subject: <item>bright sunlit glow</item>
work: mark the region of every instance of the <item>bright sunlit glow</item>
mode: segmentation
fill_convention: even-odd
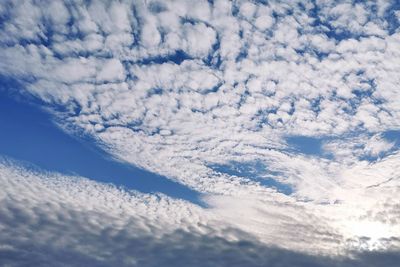
[[[379,222],[367,221],[350,221],[347,225],[347,230],[350,238],[365,238],[360,246],[363,246],[360,248],[370,250],[381,249],[385,247],[385,244],[382,239],[389,238],[393,235],[390,225],[384,224]]]

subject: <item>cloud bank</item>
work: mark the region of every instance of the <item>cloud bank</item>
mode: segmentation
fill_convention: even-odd
[[[265,244],[253,236],[223,221],[217,213],[203,209],[183,201],[174,200],[163,195],[152,195],[123,191],[108,185],[101,184],[77,177],[67,177],[52,173],[44,173],[32,172],[9,161],[2,159],[0,170],[0,180],[3,187],[0,197],[0,243],[1,264],[7,266],[35,265],[40,266],[161,266],[217,266],[372,266],[383,259],[387,266],[396,266],[399,256],[393,251],[355,253],[350,257],[337,256],[332,257],[302,253]]]

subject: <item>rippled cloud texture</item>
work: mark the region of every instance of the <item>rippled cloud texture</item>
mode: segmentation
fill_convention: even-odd
[[[395,266],[400,257],[400,151],[400,29],[400,3],[396,1],[259,1],[3,1],[0,6],[0,78],[15,86],[7,89],[34,98],[53,115],[57,124],[66,132],[75,136],[89,136],[116,159],[165,176],[202,194],[207,208],[160,194],[143,194],[125,191],[77,177],[67,177],[59,174],[35,172],[3,160],[0,166],[2,188],[0,203],[0,260],[12,266],[30,263],[42,265],[123,266]]]

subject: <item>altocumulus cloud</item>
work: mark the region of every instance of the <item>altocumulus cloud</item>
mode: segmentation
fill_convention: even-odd
[[[204,194],[207,209],[162,196],[129,193],[76,178],[45,176],[2,164],[2,213],[3,249],[7,265],[31,259],[43,264],[73,260],[65,264],[97,265],[188,265],[289,266],[352,266],[384,263],[389,266],[398,260],[400,230],[398,226],[400,202],[395,197],[400,192],[399,175],[400,167],[399,140],[400,130],[399,60],[400,56],[399,3],[395,1],[270,1],[266,2],[230,1],[4,1],[0,6],[0,76],[19,84],[20,93],[36,97],[55,116],[60,127],[74,135],[87,134],[116,158],[170,178]],[[297,146],[300,141],[308,144],[307,149]]]
[[[224,222],[215,214],[211,214],[194,205],[171,199],[162,195],[146,195],[133,192],[122,191],[114,187],[96,183],[79,177],[67,177],[55,174],[33,172],[20,167],[9,161],[2,159],[0,167],[0,180],[2,184],[0,216],[1,241],[0,252],[2,266],[24,266],[28,265],[43,266],[220,266],[370,266],[383,262],[387,266],[396,266],[400,256],[392,251],[355,253],[350,256],[319,256],[302,253],[264,244],[252,236]]]

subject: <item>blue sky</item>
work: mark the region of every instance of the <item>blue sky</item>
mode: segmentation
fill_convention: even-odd
[[[61,262],[68,266],[218,266],[396,266],[400,254],[398,201],[395,196],[400,192],[400,105],[399,98],[400,1],[227,1],[160,1],[156,0],[86,1],[82,0],[62,1],[5,0],[0,6],[0,164],[0,229],[0,265],[53,265]]]
[[[172,197],[183,199],[200,204],[199,193],[169,179],[125,163],[119,162],[96,145],[95,141],[83,136],[75,137],[69,135],[57,126],[49,114],[42,110],[35,99],[31,98],[29,102],[20,97],[10,95],[9,90],[2,89],[0,103],[0,124],[3,125],[0,135],[1,155],[20,161],[29,167],[66,174],[88,177],[94,180],[136,190],[145,193],[162,193]]]

